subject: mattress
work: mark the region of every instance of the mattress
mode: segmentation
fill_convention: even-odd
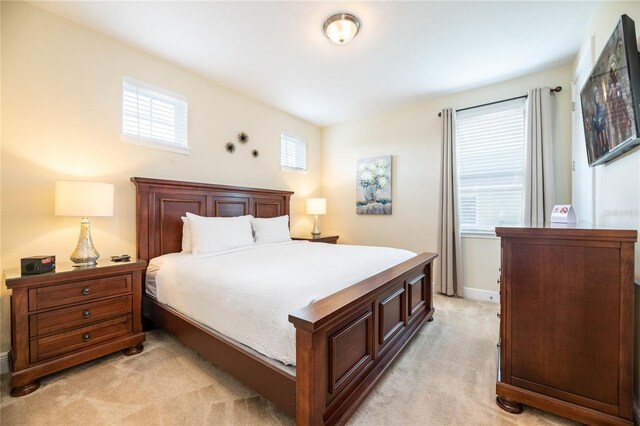
[[[196,321],[268,357],[289,365],[295,365],[295,327],[287,320],[290,313],[415,256],[412,252],[394,248],[324,244],[301,241],[283,243],[259,244],[222,252],[202,254],[172,253],[151,260],[147,271],[147,292],[158,300]]]

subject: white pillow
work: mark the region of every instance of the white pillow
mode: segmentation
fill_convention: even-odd
[[[291,241],[289,230],[289,216],[288,215],[271,218],[252,218],[251,221],[255,235],[255,239],[256,243],[269,243],[286,242]]]
[[[222,251],[253,244],[254,242],[252,234],[251,220],[251,216],[229,217],[203,217],[190,213],[186,213],[191,233],[192,247],[192,253],[195,254]]]
[[[191,232],[189,222],[186,217],[181,217],[183,223],[182,236],[182,253],[192,253],[192,243]]]

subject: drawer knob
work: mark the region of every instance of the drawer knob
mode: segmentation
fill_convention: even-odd
[[[89,318],[91,315],[91,311],[89,310],[85,310],[83,313],[83,317],[85,318]]]
[[[88,295],[90,292],[90,288],[88,287],[84,287],[82,290],[82,294],[84,295]]]
[[[82,338],[85,342],[90,340],[91,336],[91,334],[89,333],[85,333]]]

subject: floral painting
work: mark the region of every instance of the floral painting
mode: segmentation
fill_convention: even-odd
[[[392,186],[391,182],[392,170],[392,156],[378,157],[358,160],[357,167],[356,213],[360,215],[390,215],[392,212]]]

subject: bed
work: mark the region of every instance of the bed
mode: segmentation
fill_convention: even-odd
[[[273,360],[213,329],[151,296],[145,294],[143,298],[143,314],[147,320],[170,333],[210,361],[228,372],[296,418],[297,425],[344,424],[380,379],[382,375],[423,323],[432,319],[434,311],[432,301],[432,263],[437,254],[421,253],[290,313],[287,320],[295,327],[295,369]],[[202,216],[223,217],[249,215],[266,218],[288,215],[291,192],[135,177],[131,181],[136,185],[137,225],[137,257],[148,261],[167,254],[180,252],[182,241],[182,217],[188,212]],[[300,242],[309,246],[317,243]]]

